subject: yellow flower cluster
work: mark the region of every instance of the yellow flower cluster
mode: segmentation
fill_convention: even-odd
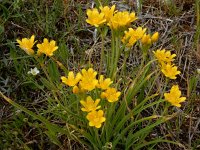
[[[87,17],[86,22],[93,26],[98,27],[102,25],[107,24],[111,29],[115,30],[124,29],[137,19],[137,18],[134,12],[129,13],[128,11],[119,11],[115,10],[115,5],[111,6],[113,7],[104,6],[100,6],[100,11],[96,8],[91,9],[87,9],[87,13],[88,19]],[[150,45],[158,40],[159,36],[159,34],[160,33],[156,32],[151,36],[150,34],[144,33],[146,32],[146,28],[138,27],[137,29],[129,28],[128,31],[125,31],[125,34],[123,38],[122,37],[122,42],[128,47],[130,47],[134,45],[138,40],[141,40],[141,43],[144,45]]]
[[[173,64],[171,63],[174,61],[174,57],[176,57],[176,54],[171,54],[171,52],[169,51],[167,51],[164,49],[161,50],[159,49],[153,52],[160,65],[162,73],[167,77],[171,79],[176,79],[177,77],[175,76],[181,73],[181,72],[177,70],[177,67]]]
[[[159,34],[160,33],[156,32],[151,36],[150,34],[146,34],[146,28],[143,29],[142,27],[138,27],[138,28],[134,30],[133,28],[129,28],[129,31],[125,31],[124,34],[125,32],[124,38],[123,36],[122,41],[125,45],[126,44],[127,47],[131,47],[132,46],[139,40],[141,40],[141,43],[144,45],[150,45],[155,42],[158,41],[159,35]]]
[[[44,38],[43,43],[39,44],[37,44],[38,52],[37,50],[37,54],[39,57],[42,53],[49,57],[53,56],[53,52],[57,50],[58,48],[58,46],[56,46],[56,42],[53,40],[52,39],[49,43],[48,39]],[[16,39],[18,40],[16,40],[19,45],[19,47],[25,51],[28,55],[34,55],[34,52],[33,47],[36,42],[37,41],[33,41],[35,40],[35,36],[33,34],[30,39],[26,38],[22,38],[22,40]]]
[[[87,69],[89,70],[84,69],[80,70],[82,71],[78,73],[77,72],[76,77],[72,71],[71,70],[68,74],[68,77],[66,77],[62,76],[61,79],[63,83],[69,86],[72,86],[73,88],[73,93],[76,94],[84,92],[91,91],[97,88],[104,90],[109,90],[114,91],[110,89],[115,89],[115,91],[113,92],[109,92],[106,97],[105,95],[104,97],[107,98],[110,96],[114,95],[117,93],[118,93],[117,96],[118,94],[117,101],[120,94],[120,92],[117,92],[118,91],[114,88],[111,88],[110,85],[114,82],[109,78],[104,79],[104,76],[102,75],[101,74],[98,81],[96,78],[97,74],[96,70],[95,72],[92,68]],[[110,100],[108,101],[112,102],[116,101],[116,99],[114,101]]]
[[[75,94],[86,95],[95,89],[100,89],[101,93],[101,98],[105,98],[110,102],[115,102],[118,100],[121,93],[121,92],[116,91],[118,90],[109,86],[114,82],[109,78],[104,79],[104,75],[100,75],[98,81],[96,78],[97,74],[96,70],[95,72],[92,68],[87,69],[89,70],[83,69],[80,72],[75,75],[71,70],[68,74],[68,77],[66,77],[62,76],[61,79],[63,83],[69,86],[73,87],[73,93]],[[86,117],[89,121],[89,126],[95,126],[96,128],[100,128],[102,123],[105,122],[106,118],[102,116],[104,114],[103,110],[97,110],[99,111],[96,110],[102,107],[97,105],[100,103],[100,99],[93,100],[91,96],[81,96],[84,97],[80,102],[82,106],[81,110],[88,113]]]
[[[164,49],[161,50],[159,49],[153,52],[160,65],[162,73],[167,77],[171,79],[176,79],[177,77],[175,76],[181,73],[181,72],[177,70],[177,68],[172,62],[175,60],[176,54],[171,54],[171,52]],[[186,99],[186,97],[181,97],[181,91],[179,89],[178,85],[173,85],[169,93],[164,93],[165,100],[169,102],[174,106],[179,107],[181,107],[180,103],[185,101]]]
[[[125,31],[124,34],[125,32],[124,38],[123,36],[122,41],[125,45],[126,44],[127,47],[131,47],[132,46],[139,40],[143,37],[146,31],[146,28],[142,29],[142,27],[138,27],[135,31],[133,28],[129,28],[129,31]]]
[[[169,93],[164,93],[164,95],[165,99],[169,102],[174,106],[179,107],[181,107],[180,103],[185,101],[186,99],[186,97],[181,97],[181,91],[179,89],[178,85],[173,85]]]
[[[119,12],[121,11],[115,11],[115,6],[114,4],[111,8],[107,6],[103,7],[104,6],[100,6],[100,13],[97,8],[91,9],[87,9],[87,13],[88,19],[87,17],[86,22],[93,26],[98,27],[101,25],[104,25],[106,23],[112,29],[117,29],[122,28],[129,25],[134,21],[137,19],[134,12],[130,13],[127,11]]]
[[[84,100],[81,100],[80,102],[83,106],[84,107],[80,109],[83,111],[84,111],[88,113],[86,117],[89,121],[89,126],[95,126],[96,128],[100,128],[102,123],[105,122],[106,118],[104,117],[103,116],[104,113],[103,110],[98,110],[97,112],[97,108],[98,109],[102,106],[96,106],[99,104],[100,100],[101,99],[97,99],[94,101],[89,95],[84,102]]]
[[[144,34],[141,40],[141,43],[144,45],[151,45],[152,43],[157,42],[159,37],[159,33],[157,32],[155,32],[152,36],[149,34],[144,33],[146,34]]]

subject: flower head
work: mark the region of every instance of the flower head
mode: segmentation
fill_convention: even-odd
[[[114,88],[109,88],[104,92],[102,92],[101,96],[102,98],[106,98],[108,101],[112,103],[113,102],[117,101],[119,97],[121,94],[121,92],[119,92]]]
[[[150,45],[155,42],[157,42],[159,37],[159,33],[157,32],[156,32],[152,35],[148,34],[144,34],[141,40],[141,43],[144,45]]]
[[[83,106],[84,107],[80,109],[83,111],[89,112],[94,111],[100,108],[102,106],[96,106],[99,104],[100,100],[101,99],[97,99],[94,101],[89,95],[86,99],[86,101],[82,100],[80,102]]]
[[[124,11],[122,12],[116,12],[112,18],[111,16],[109,23],[107,24],[111,27],[110,28],[114,29],[118,29],[122,27],[124,27],[128,25],[131,25],[129,24],[137,19],[137,17],[136,17],[134,12],[130,13],[128,11]]]
[[[145,45],[150,45],[152,41],[151,40],[151,36],[148,34],[144,34],[141,40],[141,43]]]
[[[80,91],[78,87],[79,86],[75,86],[74,85],[73,90],[72,92],[75,94],[78,94]]]
[[[91,68],[90,67],[87,71],[84,69],[82,69],[82,77],[80,82],[78,83],[80,83],[80,87],[84,90],[86,90],[90,91],[96,88],[97,84],[98,84],[98,80],[96,78],[97,72],[95,71]]]
[[[22,40],[21,41],[17,39],[16,41],[18,42],[20,48],[24,50],[28,55],[33,55],[34,54],[34,50],[32,49],[34,45],[36,42],[37,41],[34,42],[35,37],[33,34],[30,39],[26,38],[22,38]]]
[[[104,112],[101,110],[97,111],[93,111],[89,112],[87,116],[86,117],[89,121],[89,126],[95,126],[96,128],[100,128],[102,123],[105,122],[106,118],[104,117],[103,116]]]
[[[107,23],[108,21],[109,23],[111,16],[112,18],[115,10],[115,6],[114,4],[111,8],[107,6],[104,7],[100,6],[101,13],[105,14],[104,15],[104,19],[105,18]]]
[[[181,104],[180,103],[185,101],[186,99],[186,97],[181,97],[181,91],[179,89],[178,85],[173,85],[169,93],[164,93],[165,100],[166,100],[172,104],[172,105],[177,107],[181,107]]]
[[[165,76],[171,79],[176,79],[177,77],[175,76],[181,73],[181,72],[177,70],[177,67],[170,64],[163,64],[161,70]]]
[[[44,38],[43,43],[41,44],[37,44],[38,50],[38,55],[42,54],[41,53],[45,54],[50,57],[53,56],[53,52],[57,50],[58,48],[58,46],[56,46],[56,42],[53,40],[52,39],[49,43],[48,39]]]
[[[146,31],[146,28],[142,29],[142,27],[138,27],[135,31],[133,28],[129,28],[129,31],[125,31],[125,34],[123,38],[122,37],[122,42],[127,44],[125,45],[129,47],[130,47],[134,45],[135,44],[137,40],[141,39]]]
[[[170,64],[173,60],[174,62],[174,57],[176,57],[176,54],[171,54],[171,52],[169,51],[167,51],[164,49],[161,50],[159,49],[153,52],[156,58],[161,65],[163,65],[163,63],[169,63]]]
[[[32,67],[30,71],[28,71],[28,74],[31,74],[35,76],[36,75],[40,72],[37,68],[36,66],[33,70]]]
[[[86,19],[86,22],[90,24],[91,25],[96,26],[94,27],[99,27],[99,25],[101,25],[106,22],[106,19],[104,17],[104,13],[99,13],[99,11],[95,8],[93,9],[87,9],[87,13],[88,19]]]
[[[157,32],[156,32],[152,35],[151,40],[153,42],[157,42],[159,37],[159,33]]]
[[[80,80],[82,76],[79,72],[76,76],[76,78],[73,72],[71,70],[68,74],[68,78],[67,78],[63,76],[61,78],[62,82],[69,86],[75,86]]]
[[[99,82],[98,86],[97,84],[98,88],[100,88],[104,90],[109,88],[110,84],[112,84],[113,83],[110,78],[108,78],[104,80],[104,76],[102,75],[100,75]]]

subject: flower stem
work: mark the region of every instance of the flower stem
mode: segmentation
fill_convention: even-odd
[[[113,67],[115,55],[115,35],[113,30],[111,30],[112,35],[111,40],[111,58],[112,59],[108,58],[110,60],[109,63],[109,67],[108,65],[109,69],[109,77],[112,77],[113,71],[113,69],[114,65]]]
[[[99,72],[101,75],[102,69],[102,68],[104,61],[104,36],[102,32],[101,34],[102,41],[101,46],[101,54],[100,67]]]
[[[119,37],[115,37],[115,41],[116,43],[115,47],[116,45],[115,50],[114,64],[112,65],[114,65],[112,74],[111,79],[114,81],[116,77],[117,67],[118,62],[120,55],[121,51],[120,53],[120,41]]]

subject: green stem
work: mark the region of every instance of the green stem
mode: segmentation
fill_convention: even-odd
[[[113,69],[113,65],[115,56],[115,35],[113,30],[111,30],[112,37],[111,38],[111,59],[109,58],[110,59],[110,63],[108,67],[110,68],[109,71],[110,71],[109,76],[110,77],[112,77],[114,67]]]
[[[35,58],[39,63],[41,67],[47,78],[53,87],[54,86],[55,86],[51,79],[44,66],[44,62],[42,62],[37,58],[35,56]],[[53,90],[51,90],[52,93],[55,99],[58,103],[59,104],[60,103],[57,96],[55,91]],[[56,87],[53,88],[56,89]],[[59,96],[59,91],[58,94]]]
[[[102,43],[101,48],[101,54],[100,67],[99,72],[101,75],[102,69],[102,68],[104,61],[104,36],[102,32],[101,34],[102,41],[101,45]]]
[[[160,98],[158,99],[162,99],[163,96],[166,90],[167,85],[169,80],[167,79],[169,78],[166,78],[163,90],[161,94],[160,93]],[[155,115],[158,108],[159,104],[157,104],[155,109],[153,113]]]
[[[110,126],[111,128],[111,124],[110,123],[112,119],[111,117],[113,116],[113,112],[115,111],[115,103],[109,103],[108,111],[109,110],[108,112],[107,110],[106,123],[106,127],[105,125],[106,133],[106,141],[108,142],[109,141],[111,136],[110,132],[111,131],[112,134],[112,131],[109,129],[111,129]]]
[[[100,148],[101,146],[102,148],[102,144],[101,141],[99,137],[98,130],[97,128],[93,129],[95,130],[95,138],[96,138]]]
[[[125,76],[126,66],[126,62],[128,58],[130,50],[126,51],[125,52],[125,56],[123,62],[121,74],[121,77],[123,73]]]
[[[115,49],[115,53],[114,64],[112,65],[114,65],[112,74],[111,78],[113,82],[114,81],[116,77],[117,69],[117,65],[120,55],[120,38],[116,36],[115,39],[116,44],[115,47],[116,45]]]

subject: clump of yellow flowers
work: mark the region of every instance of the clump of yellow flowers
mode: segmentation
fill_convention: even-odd
[[[178,78],[175,76],[181,73],[181,72],[176,69],[179,68],[172,63],[175,60],[176,54],[171,54],[171,52],[164,49],[161,50],[159,49],[153,52],[155,56],[158,61],[161,68],[161,72],[168,78],[170,79],[174,79]],[[177,107],[181,107],[180,103],[185,101],[186,99],[186,97],[180,97],[181,95],[181,91],[179,89],[178,85],[173,85],[170,91],[170,93],[164,93],[165,100],[166,100],[172,104],[172,105]]]
[[[48,39],[44,38],[43,43],[39,44],[37,44],[37,48],[38,48],[37,52],[37,56],[40,56],[41,54],[45,54],[45,55],[50,57],[53,56],[53,52],[57,50],[58,48],[58,46],[56,46],[56,42],[53,40],[52,39],[49,43]],[[22,40],[16,39],[18,40],[16,40],[19,45],[19,47],[25,51],[28,55],[32,55],[33,56],[35,55],[35,51],[33,49],[34,44],[38,41],[33,41],[35,40],[35,36],[33,34],[30,39],[28,38],[22,38]]]
[[[111,6],[113,7],[105,6],[100,6],[100,7],[99,11],[97,8],[92,9],[88,9],[87,12],[88,19],[86,19],[86,22],[93,26],[98,27],[105,27],[105,25],[109,26],[111,30],[113,33],[117,33],[116,35],[120,38],[122,42],[126,47],[131,48],[138,41],[140,41],[141,46],[144,56],[144,60],[147,53],[147,51],[153,43],[157,42],[159,37],[159,33],[155,32],[152,34],[147,33],[147,28],[141,27],[140,26],[135,28],[129,27],[131,23],[138,19],[135,14],[135,12],[121,11],[115,10],[115,5]],[[178,70],[178,67],[173,64],[174,59],[176,56],[176,54],[171,54],[171,52],[164,49],[159,49],[155,51],[153,51],[156,59],[158,60],[161,72],[168,78],[171,79],[176,79],[178,74],[182,73]],[[181,102],[185,100],[185,98],[178,99],[179,96],[180,98],[180,93],[181,93],[177,87],[178,86],[173,86],[170,93],[169,94],[165,93],[165,99],[175,106],[180,107],[179,102]],[[109,88],[104,90],[101,94],[101,98],[105,98],[110,102],[118,101],[117,100],[120,94],[117,92],[115,88]],[[86,90],[91,90],[96,86],[97,82],[98,81],[94,80],[93,83],[89,89],[82,88],[81,90],[80,86],[81,84],[80,83],[79,87],[74,87],[74,92]],[[118,52],[119,53],[120,51],[116,48],[114,48],[117,55],[111,55],[112,58],[119,58]],[[80,82],[83,82],[86,86],[87,82],[83,81]],[[112,59],[111,62],[116,64],[117,61],[112,62]],[[174,100],[172,96],[169,95],[174,95]],[[100,77],[101,79],[103,81],[103,77]],[[100,79],[99,81],[99,87],[100,85]],[[114,71],[113,72],[117,71],[113,69]]]
[[[155,51],[154,50],[154,54],[160,65],[162,73],[167,77],[171,79],[176,79],[177,77],[175,76],[181,73],[181,72],[177,70],[177,67],[173,64],[171,63],[174,61],[174,57],[176,57],[176,54],[171,54],[171,52],[169,51],[164,50],[166,49],[161,50],[159,49]]]
[[[101,108],[102,107],[98,104],[101,102],[101,99],[107,99],[108,102],[112,103],[118,101],[119,97],[121,94],[121,92],[117,91],[118,90],[110,85],[114,82],[109,78],[105,78],[105,80],[103,75],[99,75],[99,79],[97,79],[97,72],[92,69],[94,68],[89,68],[88,70],[84,69],[83,69],[75,75],[72,71],[69,72],[67,77],[63,76],[61,78],[62,82],[66,85],[72,87],[73,87],[72,92],[75,94],[79,95],[81,98],[80,102],[82,106],[81,110],[88,113],[86,117],[89,121],[89,126],[93,126],[97,128],[100,128],[102,123],[105,122],[106,118],[102,115],[104,114],[103,110],[97,110]],[[100,92],[99,96],[100,97],[95,100],[94,101],[91,95],[91,92],[97,92],[95,91],[100,91],[96,93]]]
[[[159,33],[157,32],[155,32],[152,36],[149,34],[144,33],[146,34],[144,34],[141,40],[141,43],[144,45],[151,45],[152,43],[157,42],[159,37]]]
[[[133,22],[138,19],[135,14],[135,12],[128,13],[130,12],[126,11],[122,11],[115,10],[115,5],[111,6],[113,7],[105,6],[100,6],[100,11],[96,8],[91,9],[87,9],[87,13],[88,19],[87,17],[86,22],[93,26],[97,27],[105,25],[105,24],[111,28],[111,30],[115,30],[116,31],[118,30],[124,31],[124,34],[123,38],[122,36],[122,41],[127,47],[131,47],[132,46],[139,40],[141,40],[141,43],[144,45],[150,45],[155,42],[158,41],[159,35],[158,31],[157,33],[156,31],[151,37],[151,35],[146,33],[147,28],[137,27],[136,29],[130,28],[126,32],[126,27],[130,26],[132,22]]]
[[[138,28],[134,30],[133,28],[129,28],[129,31],[125,31],[125,34],[123,38],[122,37],[122,41],[125,45],[126,44],[127,47],[131,47],[132,46],[139,40],[143,37],[146,31],[146,28],[143,29],[142,27],[138,27]]]
[[[107,6],[103,7],[104,6],[100,6],[100,13],[99,10],[97,8],[89,9],[88,8],[87,13],[88,19],[86,19],[86,22],[93,26],[98,27],[102,25],[107,24],[110,28],[116,30],[125,27],[129,25],[134,21],[137,19],[134,12],[130,13],[127,11],[122,11],[122,12],[115,10],[115,6],[114,4],[111,8]]]

